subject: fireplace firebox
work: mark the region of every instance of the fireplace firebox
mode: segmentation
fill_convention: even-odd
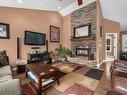
[[[93,60],[94,58],[94,56],[91,52],[91,48],[88,46],[82,45],[79,45],[75,46],[75,52],[76,56],[82,56],[86,57],[90,60]]]
[[[90,54],[90,48],[76,48],[76,55],[79,56],[89,56]]]

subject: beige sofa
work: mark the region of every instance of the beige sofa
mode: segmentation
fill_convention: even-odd
[[[13,79],[12,74],[12,73],[10,65],[5,65],[7,66],[0,67],[0,95],[23,95],[21,90],[21,86],[20,81],[19,79]]]

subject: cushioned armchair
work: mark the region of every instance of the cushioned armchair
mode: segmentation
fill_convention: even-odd
[[[6,51],[2,51],[1,53],[0,51],[0,95],[22,95],[21,87],[20,80],[18,79],[13,79],[12,74],[11,67],[10,67],[8,58],[6,54]]]
[[[0,78],[8,75],[12,75],[11,69],[10,65],[5,65],[7,66],[0,67]]]
[[[11,79],[13,80],[10,80],[3,82],[0,83],[0,95],[23,95],[22,92],[20,81],[21,80],[15,79]]]
[[[111,67],[111,78],[113,90],[114,90],[122,94],[123,95],[127,95],[127,61],[117,60],[115,60]]]

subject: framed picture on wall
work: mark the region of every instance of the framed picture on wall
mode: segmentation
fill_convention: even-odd
[[[60,42],[60,28],[50,25],[50,42]]]
[[[0,24],[0,38],[3,39],[9,39],[10,37],[9,24],[1,23]]]

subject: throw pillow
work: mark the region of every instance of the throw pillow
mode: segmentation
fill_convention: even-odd
[[[0,66],[4,66],[9,64],[8,55],[7,57],[6,51],[1,51],[0,54]]]

